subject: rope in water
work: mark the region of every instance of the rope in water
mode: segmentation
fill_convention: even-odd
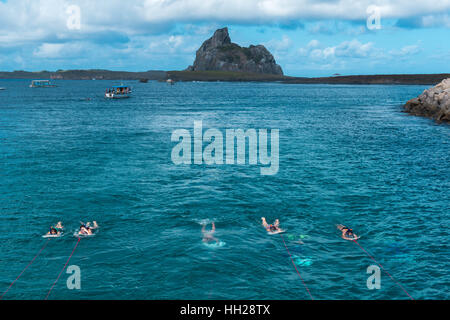
[[[297,268],[297,267],[293,259],[285,242],[283,235],[280,233],[282,240],[290,258],[293,265],[303,284],[305,288],[311,299],[312,300],[314,300],[313,296],[311,294],[309,289],[301,275]]]
[[[414,299],[404,288],[398,281],[396,281],[384,267],[374,259],[374,257],[367,252],[356,240],[352,240],[373,260],[373,261],[378,264],[383,271],[402,289],[408,296],[411,300],[415,300]]]
[[[34,257],[22,271],[18,276],[10,285],[6,291],[4,292],[0,298],[1,301],[6,294],[11,288],[14,284],[23,274],[33,263],[35,260],[41,253],[45,248],[47,245],[49,241],[49,239],[47,239],[44,244],[38,252]]]
[[[58,281],[61,275],[67,266],[77,247],[81,239],[82,238],[78,238],[78,240],[75,246],[72,251],[72,252],[66,262],[63,268],[60,272],[58,276],[52,286],[48,292],[46,297],[45,300],[47,300],[54,287]]]

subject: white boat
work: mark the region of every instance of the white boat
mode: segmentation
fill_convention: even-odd
[[[3,87],[0,87],[0,91],[5,90],[7,89]]]
[[[118,86],[114,86],[106,90],[105,94],[105,98],[110,99],[118,99],[129,98],[131,93],[132,92],[130,87],[122,85]]]
[[[32,81],[29,87],[32,88],[47,88],[56,87],[56,85],[54,85],[49,81],[51,80],[32,80]]]

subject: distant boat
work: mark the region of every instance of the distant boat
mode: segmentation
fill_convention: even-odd
[[[149,80],[145,78],[141,78],[139,81],[142,83],[147,83],[148,81]]]
[[[107,89],[105,93],[105,98],[110,99],[118,99],[129,98],[131,93],[132,92],[130,87],[122,85],[118,86],[114,86],[110,88]]]
[[[47,88],[56,87],[56,85],[54,85],[49,81],[51,80],[32,80],[32,81],[29,87],[32,88]]]
[[[6,90],[6,88],[2,87],[0,87],[0,92],[2,90]]]
[[[175,81],[171,79],[167,79],[166,82],[167,83],[171,85],[174,85],[175,83]]]

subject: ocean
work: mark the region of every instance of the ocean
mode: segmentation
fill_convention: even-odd
[[[30,89],[28,80],[0,80],[0,119],[0,295],[7,290],[4,299],[64,299],[310,299],[307,288],[314,299],[408,299],[408,293],[415,299],[449,299],[450,277],[449,273],[450,153],[450,126],[402,113],[402,104],[421,93],[427,86],[381,85],[288,85],[277,83],[178,83],[173,86],[158,82],[140,83],[136,81],[123,82],[133,88],[132,98],[122,100],[105,100],[103,95],[107,87],[121,81],[55,81],[56,88]],[[176,143],[171,141],[171,134],[178,129],[193,131],[194,121],[202,121],[203,129],[214,128],[224,132],[228,129],[279,129],[279,171],[273,175],[262,175],[258,164],[173,164],[170,154]],[[201,223],[216,222],[216,236],[224,245],[216,247],[202,243]],[[395,280],[381,270],[380,289],[369,289],[367,268],[375,264],[371,255]],[[94,237],[78,239],[73,234],[83,221],[96,220],[101,226]],[[68,289],[67,282],[71,275],[62,270],[70,255],[68,266],[79,266],[81,289]],[[286,232],[281,235],[268,235],[261,225],[261,216],[271,222],[278,218]],[[357,242],[342,240],[335,224],[349,225],[362,238]],[[65,225],[64,237],[46,240],[41,236],[60,219]],[[40,253],[24,273],[19,275],[41,249]]]

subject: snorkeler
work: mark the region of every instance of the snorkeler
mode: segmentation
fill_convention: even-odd
[[[269,225],[266,220],[264,216],[260,219],[262,220],[262,224],[268,233],[273,234],[280,233],[284,232],[284,230],[280,228],[280,224],[279,219],[276,219],[274,223]]]
[[[348,228],[343,225],[339,224],[337,227],[342,233],[342,238],[346,240],[356,240],[360,238],[355,234],[354,233],[352,229]]]
[[[218,244],[221,242],[215,237],[214,238],[215,229],[215,225],[213,221],[212,223],[212,228],[210,231],[206,231],[206,224],[203,224],[202,229],[202,233],[203,237],[202,242],[207,243],[214,241]]]
[[[55,228],[56,227],[51,226],[49,232],[45,235],[57,236],[61,235],[61,232]]]
[[[92,235],[93,233],[91,229],[92,228],[90,228],[86,225],[82,224],[80,227],[78,234],[81,235]]]

